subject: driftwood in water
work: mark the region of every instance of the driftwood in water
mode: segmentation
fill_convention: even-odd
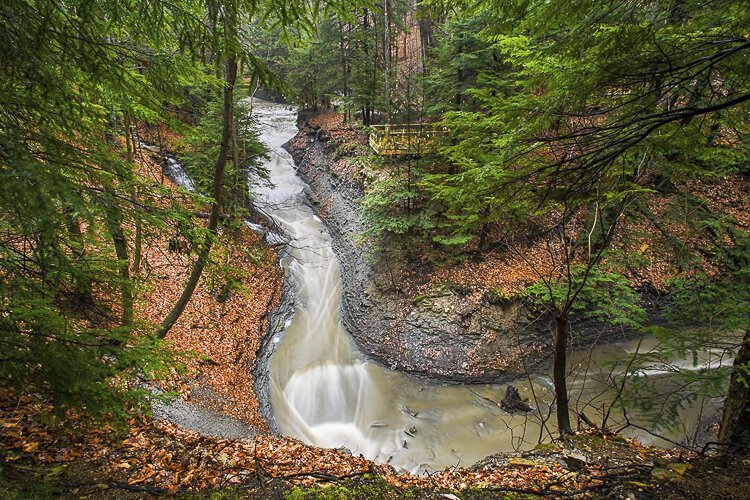
[[[530,411],[534,408],[529,404],[527,399],[522,400],[518,391],[513,385],[509,385],[507,388],[506,394],[500,405],[501,409],[509,413],[513,413],[519,411],[526,412]]]

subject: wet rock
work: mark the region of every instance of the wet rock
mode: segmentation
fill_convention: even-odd
[[[539,465],[539,463],[533,460],[520,457],[513,457],[508,460],[508,465],[510,465],[519,468],[528,468],[535,467]]]
[[[306,186],[303,191],[309,200],[313,205],[318,205],[320,204],[320,200],[316,194],[307,186]]]
[[[566,450],[561,458],[565,465],[568,470],[575,471],[583,470],[587,465],[588,461],[586,456],[581,452],[577,450],[573,449],[574,450]]]
[[[401,409],[403,412],[413,417],[413,418],[417,418],[419,414],[419,412],[411,409],[407,406],[403,406]]]
[[[321,131],[305,128],[303,115],[299,135],[286,145],[294,158],[299,174],[310,186],[311,199],[320,201],[319,215],[329,229],[340,266],[342,278],[342,321],[363,352],[386,366],[396,366],[406,372],[453,382],[491,382],[500,383],[514,379],[545,362],[552,350],[551,317],[541,316],[521,301],[509,299],[495,292],[486,292],[477,303],[469,303],[469,290],[450,283],[437,284],[421,295],[407,296],[408,283],[400,283],[401,271],[414,265],[403,262],[377,262],[370,255],[370,244],[362,239],[366,227],[362,213],[363,187],[351,178],[334,176],[331,171],[334,149],[317,138]],[[592,338],[601,338],[601,325],[594,325]],[[586,334],[579,334],[577,340],[586,342]]]
[[[490,382],[523,372],[522,354],[534,353],[529,344],[543,342],[546,337],[546,327],[537,331],[528,329],[521,335],[506,311],[488,304],[468,308],[463,302],[466,290],[455,290],[447,284],[437,285],[422,297],[408,297],[403,293],[401,284],[395,279],[404,263],[394,262],[378,263],[368,256],[370,245],[359,236],[366,231],[361,208],[362,188],[353,182],[332,176],[328,170],[331,159],[323,143],[292,140],[287,147],[293,155],[299,173],[325,208],[319,214],[329,228],[340,265],[344,293],[342,297],[342,320],[361,350],[387,366],[394,365],[410,373],[459,382]],[[512,328],[494,339],[487,336],[492,330],[485,325],[501,325]],[[302,129],[299,138],[314,138],[315,132]],[[532,367],[542,356],[526,361]]]

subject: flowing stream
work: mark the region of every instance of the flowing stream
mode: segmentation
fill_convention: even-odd
[[[282,146],[296,134],[296,109],[255,100],[253,112],[261,127],[261,139],[272,151],[267,166],[272,186],[257,185],[251,188],[256,202],[284,228],[291,241],[291,253],[281,263],[297,287],[295,311],[284,332],[272,340],[276,345],[270,364],[270,392],[275,419],[283,433],[321,447],[346,447],[355,454],[417,473],[457,465],[466,466],[496,452],[532,447],[540,437],[550,437],[542,429],[541,420],[550,414],[551,384],[549,377],[543,374],[514,382],[522,397],[538,404],[539,412],[509,415],[496,405],[505,395],[506,385],[481,385],[463,386],[429,383],[389,369],[368,359],[359,352],[340,322],[341,281],[338,263],[328,230],[305,201],[304,182],[297,176],[292,159]],[[606,382],[608,372],[602,363],[614,354],[632,352],[639,345],[637,341],[605,346],[592,352],[573,354],[572,365],[587,366],[585,379],[581,376],[571,379],[572,402],[595,399],[588,411],[595,412],[598,405],[613,401],[614,394]],[[693,366],[715,366],[732,361],[708,351]],[[692,405],[680,414],[686,422],[701,424],[698,411],[705,412],[706,404],[697,409]],[[655,442],[649,434],[634,429],[633,434],[648,442]],[[686,426],[686,431],[679,430],[670,437],[678,440],[693,429]],[[548,423],[554,433],[554,415]]]

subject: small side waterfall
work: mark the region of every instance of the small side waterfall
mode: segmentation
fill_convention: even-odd
[[[196,191],[195,185],[192,179],[181,164],[172,156],[163,156],[163,163],[162,168],[167,177],[181,187],[189,191]],[[161,151],[159,147],[139,141],[139,146],[144,149],[148,150],[149,152],[161,155]]]

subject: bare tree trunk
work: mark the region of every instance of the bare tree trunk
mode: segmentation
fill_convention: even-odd
[[[240,178],[233,177],[231,185],[232,187],[232,198],[239,201],[239,206],[245,206],[245,203],[248,191],[245,172],[240,166],[240,153],[237,127],[237,123],[233,115],[231,133],[231,145],[233,169],[234,175]],[[239,194],[236,190],[239,183]],[[241,79],[243,73],[239,73]]]
[[[157,334],[159,338],[164,338],[183,312],[193,293],[198,283],[209,257],[210,252],[217,230],[222,208],[222,192],[224,173],[232,140],[233,120],[233,94],[237,73],[237,55],[231,50],[225,64],[225,80],[222,136],[220,151],[215,164],[213,187],[213,196],[214,200],[208,225],[209,234],[200,251],[184,289],[178,301],[163,322]],[[229,26],[235,26],[231,18],[228,22]]]
[[[491,212],[491,207],[487,204],[480,212],[480,216],[483,222],[480,228],[479,237],[478,248],[477,250],[479,254],[485,250],[490,234],[490,226],[487,220]]]
[[[735,452],[750,448],[750,373],[748,369],[750,365],[750,328],[745,333],[742,344],[735,358],[727,396],[724,405],[718,440],[725,445],[728,452]]]
[[[368,85],[370,92],[366,97],[362,107],[362,119],[363,125],[368,126],[371,124],[371,99],[373,98],[374,88],[373,80],[374,78],[374,72],[372,68],[374,65],[371,60],[367,70]],[[365,56],[365,60],[368,60],[370,54],[367,36],[369,29],[369,10],[364,8],[362,20],[362,30],[364,34],[363,39],[363,52]]]
[[[383,46],[384,68],[384,87],[385,101],[387,108],[388,121],[390,122],[392,110],[391,93],[391,88],[392,56],[391,51],[392,47],[391,32],[391,5],[390,0],[383,0]]]
[[[569,405],[566,380],[567,362],[567,346],[569,334],[568,316],[559,315],[555,318],[556,323],[555,350],[553,372],[553,379],[556,396],[556,411],[558,426],[559,435],[571,434],[572,430],[570,424]]]
[[[67,219],[68,231],[72,240],[79,246],[73,246],[73,251],[77,259],[85,261],[85,248],[82,233],[81,225],[72,208],[68,207],[65,211],[65,215]],[[77,275],[75,279],[75,290],[76,300],[80,303],[82,308],[88,308],[93,304],[92,285],[90,275],[83,273],[81,275]]]
[[[420,58],[423,72],[427,72],[426,62],[434,46],[433,29],[434,20],[432,18],[430,11],[431,7],[425,6],[421,1],[417,5],[417,13],[420,38]]]
[[[340,20],[338,21],[340,39],[339,40],[340,58],[342,74],[343,96],[345,100],[349,97],[348,81],[349,65],[347,56],[346,43],[344,24]],[[345,123],[349,123],[351,119],[349,108],[348,105],[345,110],[344,119]]]
[[[162,138],[159,126],[157,124],[157,134],[159,146],[159,158],[161,158],[160,164],[163,165],[164,161],[164,150]],[[159,173],[160,171],[160,178],[159,180],[160,184],[164,184],[164,169],[160,167]]]

